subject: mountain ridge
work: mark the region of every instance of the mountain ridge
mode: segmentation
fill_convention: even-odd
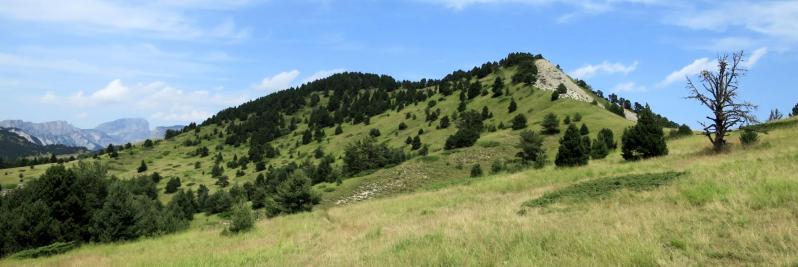
[[[105,148],[110,144],[119,145],[143,141],[147,139],[163,139],[166,130],[170,129],[174,130],[183,127],[178,125],[172,126],[161,126],[151,129],[147,120],[142,118],[123,118],[99,124],[96,128],[89,129],[83,129],[75,126],[66,121],[61,120],[36,123],[20,120],[6,120],[0,121],[0,127],[17,129],[32,137],[35,137],[40,145],[54,145],[59,144],[71,147],[84,147],[90,150],[97,150]]]

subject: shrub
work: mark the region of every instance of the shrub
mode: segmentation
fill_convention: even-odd
[[[418,150],[419,155],[424,156],[428,155],[429,151],[429,146],[425,144]]]
[[[148,168],[144,160],[142,160],[139,167],[138,166],[137,171],[138,173],[145,172]]]
[[[249,230],[253,228],[255,219],[251,208],[240,202],[233,210],[230,223],[227,230],[232,233],[237,233]]]
[[[527,119],[523,114],[519,114],[515,116],[512,121],[512,129],[515,130],[519,130],[527,127]]]
[[[553,92],[551,95],[550,99],[551,101],[555,101],[559,99],[559,94],[557,92]]]
[[[443,116],[440,120],[438,128],[443,129],[445,129],[449,127],[450,121],[448,116]]]
[[[496,159],[498,160],[494,160],[491,165],[491,173],[495,174],[500,172],[504,170],[504,165],[503,161]]]
[[[517,105],[514,99],[511,99],[511,101],[508,107],[508,113],[512,113],[517,110]]]
[[[597,139],[592,143],[591,152],[591,158],[594,159],[602,159],[607,157],[609,153],[609,149],[606,144],[606,143],[601,140]]]
[[[543,137],[535,132],[527,130],[525,130],[520,133],[520,142],[518,147],[522,150],[517,153],[517,157],[519,157],[523,163],[534,162],[536,167],[541,167],[545,164],[546,156],[545,150],[543,146]]]
[[[676,138],[693,135],[693,133],[689,126],[685,124],[680,125],[677,130],[673,131],[670,132],[669,137],[672,138]]]
[[[745,129],[744,129],[739,138],[741,143],[744,145],[751,145],[757,142],[759,138],[758,137],[758,133],[755,131],[747,128]]]
[[[471,167],[470,176],[473,177],[478,177],[483,175],[483,172],[479,163],[478,163]]]
[[[178,188],[181,186],[181,182],[179,178],[177,177],[174,177],[170,178],[166,185],[165,189],[165,193],[169,194],[177,192]]]
[[[604,128],[603,129],[599,131],[596,141],[605,143],[606,147],[610,150],[613,150],[617,148],[617,144],[614,139],[614,135],[611,129]]]
[[[543,128],[543,133],[549,135],[556,134],[560,132],[559,127],[559,121],[557,117],[554,113],[548,113],[544,118],[544,119],[541,124]]]
[[[408,126],[403,122],[400,122],[398,126],[399,131],[400,130],[404,130],[407,129]]]
[[[274,194],[267,198],[266,205],[267,215],[271,217],[281,214],[288,214],[307,211],[311,211],[313,206],[319,203],[320,197],[312,188],[310,179],[300,171],[296,171],[289,176],[276,187]]]
[[[405,160],[405,156],[401,149],[393,149],[384,144],[378,144],[374,138],[367,137],[348,144],[344,149],[344,172],[349,175],[371,169],[381,168],[393,164],[399,163]]]
[[[379,137],[381,134],[379,130],[380,129],[374,128],[373,128],[369,131],[369,135],[372,137]]]
[[[582,120],[582,116],[580,112],[579,114],[578,112],[574,114],[573,119],[576,122],[580,122]]]
[[[587,126],[583,123],[580,129],[580,134],[583,135],[587,135],[589,134],[589,130]]]
[[[472,146],[477,141],[484,126],[482,122],[481,114],[472,110],[461,113],[458,123],[458,131],[454,134],[448,137],[445,143],[444,149],[452,149]]]

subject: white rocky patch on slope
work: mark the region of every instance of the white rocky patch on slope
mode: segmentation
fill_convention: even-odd
[[[535,64],[538,70],[537,82],[533,85],[540,89],[552,91],[555,91],[560,84],[562,84],[567,88],[567,93],[561,97],[571,98],[575,100],[589,103],[593,101],[593,97],[576,84],[569,76],[546,59],[540,59],[535,61]]]

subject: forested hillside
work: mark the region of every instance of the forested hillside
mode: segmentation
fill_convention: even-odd
[[[21,189],[3,191],[7,196],[2,203],[3,229],[13,229],[5,233],[2,255],[58,242],[109,242],[170,233],[188,227],[213,226],[221,219],[234,219],[252,209],[261,216],[272,217],[313,210],[316,206],[331,207],[383,196],[434,189],[465,182],[472,177],[538,168],[553,164],[585,165],[590,159],[600,161],[609,155],[617,155],[621,134],[637,120],[659,127],[676,128],[676,124],[651,112],[647,106],[611,94],[607,96],[580,80],[573,80],[540,55],[513,53],[498,62],[487,62],[468,71],[458,70],[440,79],[423,79],[419,81],[398,81],[389,76],[354,72],[341,73],[294,88],[286,89],[222,111],[200,124],[192,124],[179,131],[168,130],[164,140],[110,147],[80,163],[73,161],[58,167],[40,165],[0,170],[0,184]],[[573,138],[571,153],[557,152],[557,147]],[[91,202],[70,202],[71,196],[82,201],[90,196]],[[46,192],[56,191],[64,197],[49,197]],[[94,191],[81,190],[90,183]]]

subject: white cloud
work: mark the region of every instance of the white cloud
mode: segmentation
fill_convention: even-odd
[[[668,19],[671,23],[697,30],[705,30],[722,32],[731,27],[741,27],[750,31],[772,37],[792,41],[798,41],[798,1],[736,1],[718,5],[707,5],[710,7],[691,12],[680,9]]]
[[[760,59],[768,53],[768,51],[767,47],[763,47],[754,51],[748,59],[744,61],[744,67],[748,68],[752,68]]]
[[[73,104],[79,106],[88,106],[119,102],[120,102],[126,98],[130,89],[123,84],[121,80],[115,79],[105,86],[105,87],[94,92],[89,95],[85,95],[84,91],[80,91],[69,97],[69,101]]]
[[[63,29],[66,25],[78,31],[90,31],[104,33],[132,32],[165,39],[190,39],[207,38],[238,39],[247,37],[249,29],[237,29],[232,21],[225,21],[210,29],[206,29],[197,23],[198,18],[185,15],[193,13],[189,9],[208,5],[191,4],[197,1],[171,1],[171,4],[157,1],[145,1],[134,4],[125,4],[114,1],[88,0],[60,1],[32,0],[1,0],[0,5],[4,6],[0,11],[0,16],[15,20],[54,24]]]
[[[680,81],[685,81],[687,76],[695,75],[700,73],[705,70],[710,70],[715,68],[712,61],[708,58],[704,58],[696,59],[690,65],[685,66],[678,70],[671,73],[662,81],[657,86],[662,87],[667,86],[675,82]]]
[[[647,90],[646,86],[638,85],[634,82],[625,82],[623,83],[618,84],[613,88],[613,92],[626,92],[624,93],[633,92],[642,92]]]
[[[637,69],[638,62],[636,61],[629,65],[625,65],[621,63],[612,63],[605,61],[599,64],[595,65],[587,64],[571,72],[570,75],[573,77],[581,79],[588,78],[600,74],[609,74],[622,73],[625,75]]]
[[[121,79],[115,79],[102,88],[89,94],[79,91],[66,98],[67,101],[59,101],[58,96],[51,92],[47,92],[40,100],[47,103],[63,105],[71,110],[82,107],[91,107],[92,112],[103,113],[129,113],[134,110],[137,117],[147,114],[154,120],[155,124],[169,124],[193,122],[199,122],[211,116],[216,112],[224,108],[241,104],[251,98],[246,91],[234,92],[219,90],[210,91],[204,90],[182,90],[160,81],[143,84],[125,85]],[[77,113],[76,118],[86,118],[82,113]]]
[[[45,95],[40,98],[40,101],[45,104],[50,104],[55,103],[58,99],[58,97],[51,91],[49,91],[45,93]]]
[[[300,84],[304,84],[310,82],[321,79],[326,78],[334,74],[335,74],[347,71],[345,70],[347,69],[339,68],[338,69],[324,70],[319,71],[303,79]]]
[[[300,72],[297,70],[292,70],[279,73],[273,76],[264,78],[260,83],[255,86],[256,89],[261,90],[265,90],[269,93],[275,91],[289,88],[292,84],[295,79],[299,76]]]
[[[564,4],[577,7],[583,13],[595,14],[605,12],[613,9],[616,5],[623,4],[659,5],[664,5],[669,4],[669,1],[657,0],[421,0],[421,1],[444,5],[448,8],[456,10],[462,10],[470,6],[490,4],[519,4],[537,6],[541,6],[555,4]]]
[[[658,83],[658,87],[662,87],[670,85],[675,82],[681,81],[685,81],[688,76],[696,75],[706,70],[717,70],[716,62],[706,57],[694,60],[691,64],[685,66],[678,70],[671,73],[662,81]],[[742,66],[746,68],[752,68],[762,57],[766,55],[768,51],[767,47],[763,47],[754,51],[748,59],[746,59],[742,62]]]

